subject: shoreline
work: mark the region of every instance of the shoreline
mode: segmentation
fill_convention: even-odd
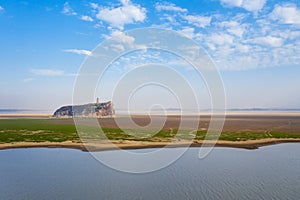
[[[221,114],[229,117],[230,116],[300,116],[300,111],[225,111],[224,113],[222,112]],[[52,118],[53,114],[49,113],[0,113],[0,119],[7,118]],[[150,115],[152,116],[191,116],[211,116],[212,112],[204,112],[194,113],[190,112],[192,113],[187,113],[183,115],[180,113],[170,113],[167,115],[160,113],[156,113]],[[131,115],[119,113],[116,115],[119,117],[142,116],[141,117],[145,116],[149,116],[149,114],[140,112],[134,113],[134,111]],[[218,116],[220,113],[216,112],[214,116]],[[65,119],[63,118],[57,118],[60,119]]]
[[[113,144],[109,143],[103,143],[99,144],[93,143],[86,144],[80,143],[74,143],[70,141],[64,142],[26,142],[6,143],[0,144],[0,151],[3,150],[22,148],[60,148],[73,149],[80,150],[86,152],[93,152],[113,150],[127,149],[128,150],[140,149],[155,148],[160,148],[164,147],[168,144],[167,148],[171,148],[190,147],[200,147],[203,145],[203,141],[195,141],[191,144],[188,142],[177,142],[170,144],[167,142],[150,142],[128,141],[113,141],[112,140]],[[280,139],[276,138],[270,138],[268,139],[251,140],[243,141],[227,141],[221,140],[217,141],[215,147],[239,148],[251,150],[257,149],[260,147],[273,145],[277,144],[288,143],[296,143],[300,142],[300,139],[290,138],[284,138]],[[203,147],[207,147],[211,146],[212,142],[208,141]]]
[[[38,118],[36,119],[42,118],[40,119],[51,118],[52,116],[53,115],[46,113],[45,114],[39,113],[34,114],[22,113],[5,113],[7,114],[1,113],[0,115],[0,119],[14,119],[25,118],[23,119],[29,118],[27,119],[34,118]]]

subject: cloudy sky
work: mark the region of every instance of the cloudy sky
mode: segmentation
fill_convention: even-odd
[[[112,36],[121,35],[130,29],[153,27],[174,30],[197,42],[210,56],[219,70],[226,90],[227,104],[228,108],[251,108],[255,107],[272,108],[300,108],[300,2],[295,0],[214,0],[166,1],[139,0],[103,1],[61,1],[57,0],[49,1],[11,1],[0,1],[0,40],[1,48],[0,75],[0,108],[21,108],[54,109],[60,105],[72,103],[72,95],[74,82],[79,69],[86,56],[92,56],[92,50],[100,43]],[[124,57],[123,62],[117,61],[113,67],[121,74],[128,58]],[[109,89],[100,91],[99,97],[104,100],[110,100]],[[160,54],[160,60],[169,59],[168,55]],[[114,80],[114,73],[109,73],[109,80]],[[170,103],[170,107],[177,106]],[[145,61],[136,61],[137,64]],[[209,106],[203,103],[202,107]],[[172,59],[167,62],[172,63]]]

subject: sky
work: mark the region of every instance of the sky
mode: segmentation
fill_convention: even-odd
[[[219,0],[159,1],[148,0],[94,1],[85,0],[63,1],[56,0],[48,1],[25,0],[21,1],[9,0],[0,2],[0,43],[1,47],[0,74],[0,109],[8,108],[27,109],[47,109],[51,110],[64,105],[72,103],[72,97],[76,76],[84,60],[93,55],[93,50],[101,43],[109,38],[116,36],[123,36],[128,39],[125,32],[133,29],[153,27],[176,31],[190,39],[194,40],[211,58],[219,71],[225,87],[226,103],[228,108],[300,108],[300,2],[296,0]],[[96,95],[103,101],[112,99],[112,85],[128,70],[128,66],[150,63],[155,59],[160,61],[155,63],[167,63],[176,69],[186,65],[181,61],[167,53],[148,51],[147,54],[139,52],[138,56],[133,53],[117,60],[111,66],[104,79],[104,83],[96,89]],[[135,95],[137,107],[141,109],[152,104],[163,104],[169,108],[178,106],[173,97],[167,95],[158,88],[153,87]],[[197,94],[197,98],[201,100],[200,108],[206,108],[210,106],[210,98],[204,80],[183,67],[181,71],[189,81]],[[180,83],[174,83],[174,87],[180,87]],[[119,109],[124,105],[118,105]]]

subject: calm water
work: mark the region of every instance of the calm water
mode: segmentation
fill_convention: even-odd
[[[225,148],[216,148],[209,156],[202,160],[198,160],[198,148],[189,149],[184,156],[171,166],[156,172],[139,175],[128,174],[115,171],[99,163],[87,153],[76,150],[64,149],[48,149],[44,148],[32,149],[17,149],[0,151],[0,199],[65,199],[166,199],[300,199],[300,144],[284,144],[261,148],[257,150],[248,150]]]

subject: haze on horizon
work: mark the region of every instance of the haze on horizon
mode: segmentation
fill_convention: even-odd
[[[71,105],[74,82],[79,69],[86,56],[92,56],[92,50],[100,43],[111,36],[119,35],[127,44],[132,43],[132,39],[126,35],[125,31],[135,28],[156,27],[174,30],[196,41],[211,57],[220,71],[226,92],[227,108],[300,108],[300,2],[296,0],[277,1],[273,0],[218,0],[198,1],[194,0],[186,2],[177,0],[158,2],[154,1],[126,0],[105,2],[101,1],[42,1],[37,4],[34,0],[18,1],[13,0],[0,2],[0,39],[1,45],[0,80],[1,94],[0,108],[35,109],[53,110],[63,105]],[[97,88],[95,97],[100,97],[101,101],[107,101],[112,99],[111,86],[127,69],[146,63],[153,63],[168,64],[172,67],[179,68],[189,81],[197,93],[201,109],[210,108],[210,97],[205,85],[204,80],[192,73],[182,61],[167,54],[148,51],[147,53],[131,54],[122,57],[114,62],[104,78],[104,84]],[[136,94],[133,109],[142,109],[157,103],[169,108],[177,108],[178,104],[168,92],[156,87],[148,87]],[[181,83],[174,83],[174,87],[180,87]],[[120,109],[124,105],[116,105]]]

